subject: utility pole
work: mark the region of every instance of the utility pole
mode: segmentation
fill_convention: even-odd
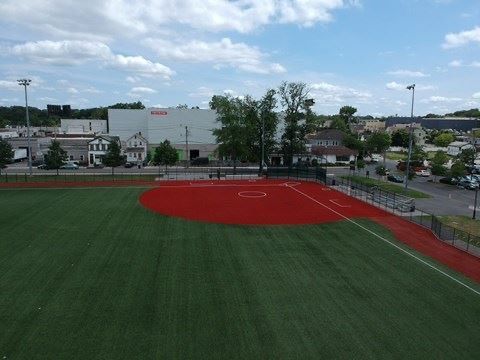
[[[413,116],[414,104],[415,88],[415,84],[413,84],[408,86],[407,87],[408,90],[412,90],[411,114],[411,119],[409,133],[409,142],[408,155],[406,167],[405,188],[406,191],[408,188],[408,184],[410,172],[410,164],[412,148],[413,136]]]
[[[32,165],[31,146],[30,131],[29,112],[28,107],[27,86],[30,86],[31,80],[29,79],[18,79],[20,80],[17,80],[19,86],[24,86],[25,94],[26,112],[27,134],[28,159],[29,173],[30,176],[32,176]]]
[[[189,153],[188,136],[188,126],[185,126],[185,134],[186,150],[186,155],[187,165],[186,165],[188,168],[189,164]]]
[[[264,152],[265,134],[265,120],[263,114],[261,114],[262,118],[262,125],[261,144],[261,155],[260,172],[260,176],[263,172],[264,164]]]

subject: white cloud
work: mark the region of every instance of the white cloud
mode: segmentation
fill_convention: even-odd
[[[133,87],[131,90],[132,93],[142,93],[149,94],[156,93],[157,91],[151,88],[147,87]]]
[[[195,91],[188,94],[189,97],[197,97],[210,98],[215,94],[214,90],[213,90],[210,88],[202,86],[203,87],[200,87]]]
[[[449,49],[464,46],[470,43],[480,43],[480,27],[476,26],[474,29],[460,32],[458,33],[450,33],[445,36],[445,41],[442,46],[445,49]]]
[[[41,63],[55,65],[79,65],[89,61],[99,61],[101,64],[125,71],[133,72],[145,76],[159,76],[168,78],[176,73],[165,65],[148,60],[141,56],[126,56],[119,54],[114,54],[107,45],[99,42],[72,40],[54,41],[44,40],[46,41],[29,42],[22,44],[13,46],[10,50],[11,54],[21,57],[33,63]]]
[[[451,61],[448,65],[448,66],[453,67],[461,67],[463,64],[464,63],[460,60],[455,60]]]
[[[206,62],[213,63],[215,68],[219,69],[226,66],[237,68],[244,71],[261,74],[276,73],[283,73],[287,71],[282,65],[265,61],[267,55],[261,52],[258,48],[250,46],[244,43],[234,43],[228,38],[224,38],[216,42],[208,42],[195,40],[187,42],[180,40],[172,41],[148,38],[143,43],[155,51],[160,58],[179,61],[194,62]]]
[[[372,99],[372,95],[370,92],[357,90],[353,88],[336,85],[324,82],[319,83],[314,83],[310,85],[312,98],[313,97],[318,105],[319,104],[337,106],[343,104],[346,102],[361,103],[370,103]]]
[[[56,98],[46,97],[41,97],[37,100],[39,100],[47,102],[53,102],[58,100]]]
[[[386,88],[389,90],[402,90],[406,89],[406,85],[398,83],[394,81],[386,84]]]
[[[389,75],[401,77],[406,77],[419,78],[428,77],[431,75],[427,74],[426,74],[420,71],[415,71],[400,69],[402,70],[397,70],[388,72],[387,74]]]
[[[480,61],[472,61],[471,63],[467,64],[465,63],[461,60],[454,60],[449,63],[450,68],[451,67],[480,67]]]
[[[106,60],[112,56],[110,48],[105,44],[98,42],[79,41],[75,40],[54,41],[44,40],[46,41],[29,42],[13,46],[10,50],[11,54],[24,58],[36,63],[43,63],[57,65],[78,65],[91,60]]]
[[[66,91],[70,94],[78,94],[79,92],[76,88],[72,87],[68,87]]]
[[[17,91],[21,90],[19,85],[17,81],[5,80],[0,80],[0,88],[1,88],[12,91],[19,90]]]
[[[473,99],[480,99],[480,92],[476,92],[478,93],[474,93],[472,96]]]
[[[99,2],[95,0],[46,2],[41,0],[3,0],[0,4],[0,12],[6,21],[29,27],[37,31],[64,38],[107,40],[121,33],[131,36],[140,35],[155,31],[160,27],[169,27],[173,24],[209,31],[235,31],[245,33],[269,24],[282,23],[289,23],[307,26],[332,21],[334,11],[351,6],[359,6],[359,0],[246,0],[239,1],[219,0],[205,0],[201,2],[194,0],[173,1],[169,0],[139,0],[134,2],[122,0]]]
[[[398,83],[394,81],[387,83],[385,86],[387,90],[391,90],[400,91],[406,90],[407,86],[411,84]],[[423,91],[434,90],[438,87],[431,85],[418,85],[418,84],[415,86],[415,90],[419,91]]]
[[[431,103],[445,103],[458,102],[463,100],[461,98],[453,97],[433,96],[428,97],[430,98],[426,98],[419,101],[422,103],[428,104]]]

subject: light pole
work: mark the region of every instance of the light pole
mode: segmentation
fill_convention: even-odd
[[[28,157],[29,175],[32,176],[32,163],[31,148],[30,131],[29,112],[28,107],[27,86],[29,86],[32,80],[28,79],[19,79],[17,81],[20,86],[24,86],[25,94],[26,113],[27,131],[27,141],[28,153]]]
[[[412,129],[413,121],[414,97],[415,97],[415,84],[414,84],[407,86],[407,90],[412,90],[411,114],[411,119],[409,131],[409,144],[407,161],[406,168],[405,186],[405,190],[409,189],[408,188],[408,183],[410,171],[410,164],[412,148],[413,133]]]

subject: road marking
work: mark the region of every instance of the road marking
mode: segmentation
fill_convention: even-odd
[[[350,205],[342,205],[336,202],[339,199],[330,199],[329,201],[338,206],[339,207],[345,208],[350,207],[352,206]]]
[[[400,251],[443,275],[478,295],[480,295],[480,291],[475,290],[475,289],[438,268],[407,250],[406,250],[371,230],[335,210],[324,204],[318,201],[312,197],[305,193],[293,187],[290,188],[316,203],[338,215],[348,221],[352,223],[371,234]]]

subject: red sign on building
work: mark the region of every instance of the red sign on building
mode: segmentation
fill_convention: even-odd
[[[167,115],[167,111],[160,111],[156,110],[158,111],[151,111],[151,115],[155,115],[160,116]]]

